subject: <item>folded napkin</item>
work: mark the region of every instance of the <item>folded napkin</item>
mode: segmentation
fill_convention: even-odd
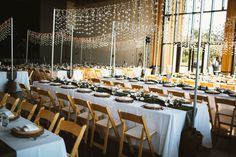
[[[14,116],[14,114],[10,111],[4,111],[4,114],[9,118],[15,117]]]
[[[36,131],[40,129],[35,125],[33,124],[27,124],[23,126],[23,130],[26,132],[31,131]]]

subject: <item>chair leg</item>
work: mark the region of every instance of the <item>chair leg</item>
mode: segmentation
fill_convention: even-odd
[[[130,150],[132,154],[134,154],[134,150],[132,146],[131,139],[130,137],[126,136]]]
[[[124,137],[124,133],[122,133],[120,140],[119,148],[118,157],[121,157],[122,156],[123,146]]]
[[[95,130],[95,123],[94,121],[91,134],[90,147],[94,146],[93,145],[94,136]]]
[[[104,144],[103,148],[104,146],[103,150],[103,154],[106,154],[107,146],[109,134],[109,128],[106,128],[105,133]]]
[[[143,139],[140,141],[139,150],[138,157],[142,157],[143,144],[144,140]]]
[[[152,157],[156,156],[154,154],[153,146],[151,142],[151,141],[148,140],[148,142],[151,154],[152,154]]]
[[[87,142],[89,130],[89,120],[87,120],[87,127],[85,131],[85,140],[84,138],[86,144]]]

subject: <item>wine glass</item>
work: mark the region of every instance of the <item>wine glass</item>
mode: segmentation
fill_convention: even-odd
[[[8,116],[4,114],[2,117],[2,125],[3,127],[7,127],[8,123],[9,125],[9,120]]]

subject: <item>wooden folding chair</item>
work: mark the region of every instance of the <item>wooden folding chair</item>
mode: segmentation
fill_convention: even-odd
[[[33,102],[37,103],[38,105],[40,101],[40,97],[38,93],[39,88],[34,86],[31,86],[30,89],[31,99],[32,97]]]
[[[18,83],[20,88],[22,92],[22,94],[24,98],[25,99],[29,101],[31,100],[31,96],[29,88],[24,84],[20,83]]]
[[[176,97],[185,98],[185,93],[180,91],[174,91],[168,90],[168,95],[170,93],[174,96]]]
[[[55,131],[55,134],[59,134],[61,132],[59,131],[64,131],[70,133],[75,136],[77,137],[75,141],[74,145],[70,154],[68,154],[68,157],[78,157],[78,148],[83,137],[84,133],[86,129],[86,125],[83,125],[82,127],[75,123],[70,121],[66,121],[62,118],[61,118]]]
[[[152,92],[164,95],[164,90],[159,88],[155,88],[149,87],[149,92]]]
[[[125,87],[124,83],[120,82],[113,82],[113,85],[119,87],[120,88],[124,88]]]
[[[216,97],[215,96],[216,113],[215,118],[214,129],[218,131],[225,131],[231,138],[232,134],[233,128],[236,127],[236,123],[235,119],[236,115],[236,101],[231,99]]]
[[[86,121],[87,128],[85,132],[85,143],[87,143],[88,134],[89,130],[90,122],[93,118],[92,110],[90,106],[90,103],[87,101],[81,99],[75,98],[70,98],[70,103],[71,101],[72,106],[75,106],[77,111],[75,117],[75,122],[77,122],[77,119],[81,119]],[[82,106],[83,108],[82,110],[81,108]],[[100,114],[99,116],[101,116]],[[80,106],[80,109],[79,107]]]
[[[102,82],[103,84],[108,86],[112,86],[112,82],[107,80],[102,80]]]
[[[18,104],[20,100],[20,98],[16,98],[11,96],[8,96],[6,102],[6,108],[8,108],[10,110],[12,111],[10,112],[14,112],[17,107]]]
[[[42,119],[47,121],[47,125],[49,122],[50,124],[46,129],[50,131],[52,131],[56,123],[59,116],[59,113],[54,113],[48,110],[44,110],[46,109],[43,107],[41,107],[40,112],[39,110],[38,114],[35,119],[34,122],[35,123],[38,125],[41,125],[41,121]]]
[[[97,78],[91,78],[91,81],[94,83],[101,83],[101,80]]]
[[[35,105],[34,105],[24,100],[23,100],[20,105],[18,110],[17,113],[26,118],[29,120],[31,120],[32,117],[37,107],[36,103]],[[28,115],[27,117],[25,114],[26,112]]]
[[[122,152],[123,152],[123,144],[125,137],[127,140],[131,151],[134,155],[134,152],[131,141],[132,138],[138,140],[140,140],[138,157],[141,157],[142,155],[143,144],[146,139],[147,139],[147,143],[148,141],[150,151],[153,157],[155,156],[151,140],[151,136],[156,132],[154,131],[148,131],[151,129],[148,129],[145,118],[142,116],[135,115],[130,113],[119,111],[118,112],[122,125],[122,133],[120,141],[119,152],[118,157],[124,156]],[[126,125],[126,121],[137,123],[135,126],[129,129],[128,129]]]
[[[139,90],[144,89],[144,87],[140,85],[132,84],[131,87],[132,85],[132,89]]]
[[[93,145],[103,150],[103,154],[106,154],[108,140],[110,128],[111,130],[112,128],[118,140],[120,139],[118,132],[117,127],[118,126],[121,124],[119,120],[117,120],[113,119],[112,115],[108,107],[101,106],[96,104],[90,104],[92,111],[93,115],[93,124],[91,136],[90,147],[94,146]],[[103,145],[98,143],[94,141],[94,136],[96,127],[98,127],[102,128],[104,135],[104,141]],[[106,117],[102,119],[99,119],[97,113],[98,112],[99,112],[103,113]]]
[[[39,106],[42,107],[44,106],[45,107],[51,111],[52,110],[57,110],[58,107],[60,107],[56,104],[54,99],[50,91],[46,91],[46,90],[39,89],[38,92],[38,93],[40,97],[40,101]]]
[[[2,92],[0,92],[0,107],[4,106],[6,103],[7,97],[8,99],[9,94]]]

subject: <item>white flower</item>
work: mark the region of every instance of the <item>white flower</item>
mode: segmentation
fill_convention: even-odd
[[[145,99],[142,97],[139,99],[142,101]]]

